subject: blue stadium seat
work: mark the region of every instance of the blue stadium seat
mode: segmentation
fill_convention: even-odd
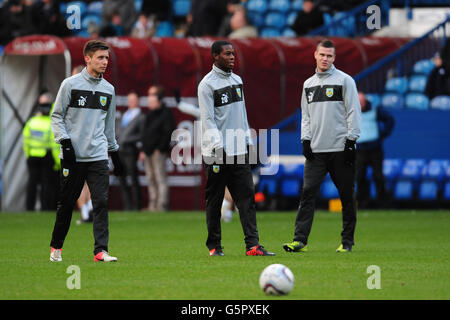
[[[301,185],[301,181],[297,179],[285,179],[281,181],[281,195],[285,197],[297,197],[300,195]]]
[[[405,103],[406,107],[407,108],[423,110],[427,110],[429,107],[429,100],[427,96],[421,93],[411,92],[406,95]]]
[[[96,1],[89,3],[87,6],[87,14],[96,14],[101,16],[103,9],[103,1]]]
[[[4,47],[1,45],[0,46],[0,55],[2,55]]]
[[[88,14],[84,16],[81,21],[81,27],[85,29],[87,29],[90,24],[93,23],[97,25],[99,28],[102,24],[102,20],[100,16],[96,14]]]
[[[425,60],[420,60],[415,63],[413,67],[413,72],[417,74],[420,74],[429,75],[434,68],[435,66],[432,60],[430,59],[423,59]]]
[[[92,37],[91,36],[87,30],[87,29],[82,28],[82,29],[76,31],[76,33],[75,33],[77,37],[88,38]]]
[[[260,36],[263,38],[267,38],[280,37],[281,34],[280,33],[278,29],[272,28],[263,28],[260,33]]]
[[[281,36],[286,37],[295,37],[298,35],[295,32],[295,31],[288,27],[289,28],[285,28],[281,33]]]
[[[423,170],[426,165],[426,160],[424,159],[409,159],[407,160],[406,160],[400,172],[399,177],[401,179],[409,179],[416,182],[419,180],[422,175]]]
[[[419,200],[436,200],[438,197],[438,185],[436,181],[425,181],[421,182],[419,189],[418,196]]]
[[[431,109],[446,110],[450,110],[450,96],[440,95],[442,96],[437,96],[432,99],[430,103],[430,107]]]
[[[322,184],[320,188],[320,194],[322,198],[326,199],[330,199],[339,198],[339,193],[336,187],[330,177],[328,173]]]
[[[263,0],[249,0],[247,4],[247,9],[248,11],[252,11],[260,13],[265,13],[268,9],[268,5],[267,1]]]
[[[292,0],[291,5],[291,10],[300,11],[304,10],[303,9],[303,0]]]
[[[400,159],[384,159],[383,162],[383,174],[385,178],[386,189],[389,190],[393,190],[395,182],[399,174],[403,164],[403,161]]]
[[[427,82],[427,76],[423,75],[414,75],[410,77],[408,83],[408,89],[409,91],[423,93],[425,90]]]
[[[387,92],[382,95],[381,102],[381,106],[387,108],[400,109],[404,107],[404,100],[403,95],[398,93]]]
[[[135,10],[138,12],[140,12],[142,7],[143,1],[144,0],[134,0]]]
[[[376,108],[380,106],[381,104],[381,99],[379,94],[375,93],[368,93],[366,94],[366,98],[371,104],[372,108]]]
[[[286,24],[290,26],[292,26],[295,21],[296,18],[298,14],[299,13],[295,11],[291,11],[287,16],[286,20]]]
[[[285,27],[286,23],[286,16],[279,12],[271,11],[266,14],[264,23],[265,27],[273,28],[278,30],[282,30]]]
[[[447,160],[431,159],[428,164],[423,167],[422,172],[422,179],[433,180],[438,182],[442,182],[444,180],[446,173]]]
[[[394,191],[394,198],[398,200],[411,200],[413,197],[413,193],[414,191],[413,186],[413,182],[408,180],[401,180],[396,183]]]
[[[286,14],[290,9],[290,0],[270,0],[269,7],[270,10],[274,11],[278,11],[284,13],[282,14]]]
[[[450,181],[449,181],[445,183],[443,191],[443,199],[446,201],[450,201]]]
[[[260,174],[259,176],[258,191],[261,192],[267,192],[268,195],[274,195],[278,193],[278,188],[280,180],[283,175],[284,169],[282,165],[276,166],[268,164],[258,169]]]
[[[173,8],[173,12],[174,16],[178,17],[182,17],[187,15],[189,13],[190,9],[190,4],[191,6],[190,0],[175,0],[172,5]]]
[[[158,25],[156,31],[156,37],[173,37],[174,33],[174,28],[173,24],[169,21],[160,21]]]
[[[261,29],[264,25],[264,14],[262,13],[252,11],[248,11],[247,13],[250,20],[253,25],[259,29]]]
[[[408,88],[408,82],[406,78],[400,77],[395,77],[387,80],[385,86],[385,91],[390,92],[394,92],[402,94],[406,93],[406,92]]]

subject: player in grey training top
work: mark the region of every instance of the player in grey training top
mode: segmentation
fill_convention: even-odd
[[[116,108],[114,87],[103,78],[109,60],[109,47],[107,43],[97,40],[91,40],[86,43],[83,51],[86,67],[78,74],[64,80],[59,90],[52,115],[52,126],[56,142],[61,144],[61,162],[62,172],[61,193],[56,215],[56,219],[52,235],[50,261],[62,261],[61,250],[70,226],[73,208],[86,180],[90,190],[94,213],[93,217],[94,247],[94,261],[117,261],[117,257],[113,257],[108,254],[109,231],[108,224],[108,203],[109,181],[108,152],[110,152],[114,167],[114,173],[120,176],[123,170],[118,154],[118,145],[115,138],[115,114]]]
[[[304,172],[304,181],[299,209],[297,215],[293,242],[284,244],[283,248],[289,252],[307,251],[306,247],[313,220],[315,199],[325,176],[328,171],[339,192],[342,205],[343,225],[341,236],[341,244],[338,248],[337,252],[350,252],[354,243],[354,234],[356,223],[356,210],[354,186],[355,174],[354,164],[356,155],[355,144],[360,135],[361,117],[361,111],[355,82],[350,76],[335,68],[333,64],[336,54],[334,44],[328,40],[323,40],[318,45],[314,54],[317,66],[315,75],[304,82],[301,104],[302,111],[301,136],[303,147],[303,153],[306,158]]]
[[[222,41],[215,41],[211,47],[211,51],[214,62],[212,69],[203,79],[198,86],[198,96],[202,127],[202,153],[204,157],[207,181],[206,190],[206,215],[208,234],[206,244],[212,256],[224,256],[221,244],[221,226],[220,222],[222,201],[224,196],[225,186],[227,186],[239,210],[240,218],[245,237],[246,255],[253,256],[271,256],[275,254],[267,251],[259,243],[259,236],[256,221],[256,212],[254,196],[254,187],[247,149],[251,141],[245,106],[242,78],[232,72],[234,65],[234,50],[230,42]],[[238,158],[244,159],[243,163],[238,162]]]

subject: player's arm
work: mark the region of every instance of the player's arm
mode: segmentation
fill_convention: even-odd
[[[54,135],[54,140],[59,144],[62,140],[71,139],[67,132],[64,120],[70,103],[71,95],[71,87],[68,81],[64,80],[61,85],[57,94],[52,114],[51,115],[51,124]]]
[[[347,76],[345,80],[344,91],[344,102],[347,112],[346,116],[347,126],[347,139],[350,140],[355,141],[359,138],[361,130],[361,107],[359,101],[356,85],[353,79]]]
[[[119,147],[116,140],[115,131],[115,123],[116,103],[115,92],[113,92],[110,105],[108,109],[105,121],[105,135],[107,139],[108,145],[108,152],[113,152],[118,151]]]
[[[302,90],[301,105],[301,111],[302,115],[301,124],[301,140],[303,141],[307,140],[311,141],[312,138],[310,124],[310,117],[307,99],[306,98],[306,90],[304,89],[305,85]]]
[[[219,149],[223,149],[223,141],[220,133],[214,120],[214,106],[213,89],[209,87],[205,82],[201,82],[198,88],[198,98],[199,102],[200,116],[203,129],[204,127],[203,140],[208,144],[211,151],[212,152]]]

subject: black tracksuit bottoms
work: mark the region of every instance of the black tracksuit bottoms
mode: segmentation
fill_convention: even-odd
[[[332,152],[328,153],[314,153],[314,160],[306,160],[304,171],[304,181],[299,208],[295,223],[295,228],[294,241],[300,241],[305,244],[307,244],[313,221],[315,205],[315,201],[323,181],[328,171],[333,182],[337,187],[342,205],[343,228],[341,234],[341,240],[343,245],[354,246],[354,235],[356,223],[355,181],[355,168],[354,164],[349,164],[345,162],[344,152]]]
[[[108,160],[104,160],[89,162],[77,162],[76,164],[68,166],[64,164],[64,159],[61,162],[61,190],[56,215],[56,219],[52,235],[50,246],[56,249],[61,249],[69,229],[71,221],[73,209],[82,190],[85,180],[87,183],[91,194],[91,198],[93,206],[93,231],[95,243],[94,246],[94,255],[104,250],[108,251],[109,230],[108,227],[108,207],[109,181],[109,175]]]
[[[246,164],[222,164],[218,165],[212,164],[205,164],[207,181],[206,188],[206,219],[208,234],[206,245],[210,250],[221,246],[221,208],[224,196],[226,185],[239,211],[240,220],[244,234],[244,239],[247,249],[259,244],[259,237],[256,219],[256,209],[254,195],[254,186],[250,164],[248,164],[248,159],[246,156]]]

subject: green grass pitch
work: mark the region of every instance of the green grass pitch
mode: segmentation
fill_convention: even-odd
[[[75,225],[80,213],[74,212],[72,224],[63,249],[63,263],[49,263],[49,243],[54,222],[55,213],[0,213],[0,299],[101,299],[200,300],[325,299],[376,299],[425,299],[450,300],[450,211],[364,211],[359,211],[353,252],[348,254],[335,253],[340,241],[341,215],[322,211],[316,212],[307,253],[285,253],[281,244],[292,240],[296,212],[259,212],[257,216],[261,242],[267,249],[276,253],[275,257],[245,257],[242,229],[236,213],[230,223],[222,223],[222,234],[225,257],[209,257],[205,246],[206,232],[205,214],[201,212],[173,212],[152,214],[143,212],[110,212],[110,253],[120,260],[116,263],[93,263],[92,225]],[[295,287],[289,295],[281,297],[268,297],[260,290],[258,280],[262,270],[271,263],[280,263],[289,267],[295,275]],[[66,271],[71,264],[80,267],[80,289],[68,289],[66,283],[71,274]],[[368,289],[367,282],[372,273],[366,271],[371,264],[380,267],[380,289]]]

